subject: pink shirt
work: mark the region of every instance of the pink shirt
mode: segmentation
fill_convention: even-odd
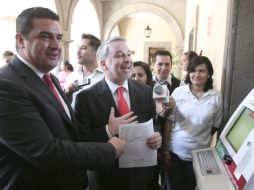
[[[64,89],[65,83],[67,76],[72,72],[68,71],[67,72],[65,71],[61,71],[58,73],[58,77],[60,84],[60,85],[62,88],[63,89]]]

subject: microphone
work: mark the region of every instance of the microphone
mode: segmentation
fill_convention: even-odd
[[[82,89],[82,87],[86,86],[91,84],[91,80],[89,79],[84,79],[83,82],[84,83],[82,83],[77,80],[74,81],[73,84],[75,86],[79,89]]]
[[[86,79],[88,80],[83,83],[84,84],[78,85],[78,88],[80,89],[84,86],[90,85],[91,81],[90,79]]]
[[[159,85],[155,85],[153,89],[153,96],[154,100],[162,103],[165,104],[169,103],[169,91],[167,87],[167,85],[163,85],[157,84]]]

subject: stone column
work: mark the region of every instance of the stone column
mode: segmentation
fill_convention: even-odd
[[[62,59],[65,60],[69,61],[69,45],[72,41],[73,43],[73,40],[63,40],[62,43],[63,48],[63,52]]]

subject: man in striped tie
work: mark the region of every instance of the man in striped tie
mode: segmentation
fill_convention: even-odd
[[[114,37],[102,43],[97,52],[97,60],[104,72],[105,78],[93,86],[89,89],[82,92],[77,96],[76,107],[76,114],[78,121],[79,128],[84,139],[91,141],[105,142],[114,136],[118,136],[119,128],[119,124],[128,123],[135,121],[140,122],[145,122],[155,117],[155,107],[152,95],[152,91],[150,87],[129,79],[132,71],[132,60],[130,51],[124,38],[120,37]],[[146,167],[129,168],[127,169],[119,168],[117,162],[110,172],[100,171],[96,171],[94,180],[96,183],[91,186],[90,189],[139,190],[143,190],[156,189],[157,181],[153,181],[156,168],[154,166]],[[161,135],[156,131],[152,136],[147,139],[147,146],[152,149],[158,149],[161,144]],[[157,130],[155,126],[155,131]]]

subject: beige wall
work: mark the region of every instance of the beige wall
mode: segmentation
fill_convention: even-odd
[[[30,0],[18,0],[20,1],[13,0],[9,0],[4,2],[5,4],[0,7],[0,33],[1,31],[0,40],[1,41],[0,48],[0,68],[3,64],[3,52],[7,50],[14,51],[12,52],[16,53],[15,43],[16,43],[15,39],[16,27],[16,18],[24,9],[29,8],[35,6],[41,6],[49,8],[54,11],[56,11],[54,0],[36,0],[38,1]]]
[[[226,37],[226,30],[227,8],[227,0],[208,0],[202,1],[192,0],[188,0],[187,3],[186,26],[185,43],[185,50],[188,50],[188,37],[189,33],[193,27],[196,29],[196,47],[195,51],[200,52],[200,50],[203,50],[203,55],[209,58],[213,64],[214,70],[214,77],[213,75],[214,80],[215,88],[221,90],[223,62]],[[199,8],[198,15],[195,21],[197,8],[196,10],[197,5]]]
[[[185,25],[185,16],[186,0],[138,0],[110,0],[108,1],[104,1],[103,4],[103,23],[106,23],[108,18],[109,18],[116,12],[130,5],[136,4],[137,5],[140,3],[146,3],[152,5],[157,6],[165,10],[172,15],[178,24],[179,24],[181,31],[184,31]],[[147,10],[146,12],[148,13],[151,11]]]
[[[135,61],[139,60],[147,62],[147,60],[144,60],[144,43],[148,41],[149,42],[158,42],[169,43],[172,51],[175,47],[175,39],[172,31],[168,24],[163,20],[156,16],[147,16],[144,18],[130,17],[123,20],[119,25],[120,30],[122,35],[127,39],[129,47],[132,50],[136,52],[132,56],[134,61]],[[152,28],[152,33],[150,38],[146,38],[144,35],[144,29],[147,25],[148,23],[151,28]]]

